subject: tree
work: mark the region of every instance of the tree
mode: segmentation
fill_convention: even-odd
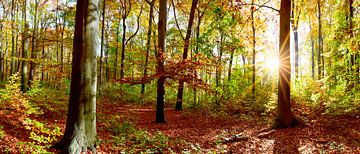
[[[255,86],[256,78],[256,49],[255,51],[256,45],[256,33],[254,20],[254,16],[255,8],[253,7],[251,7],[251,19],[252,35],[252,70],[253,68],[252,77],[252,92],[254,100],[255,98],[255,92],[256,84]],[[254,0],[252,0],[251,4],[254,5]]]
[[[38,15],[38,12],[39,0],[34,0],[34,19],[32,36],[31,47],[32,48],[31,53],[30,70],[29,79],[28,84],[30,88],[32,86],[32,82],[34,79],[36,71],[36,64],[37,66],[35,59],[36,61],[37,55],[37,37],[38,23],[37,19]]]
[[[293,31],[294,37],[294,43],[295,51],[294,49],[295,55],[295,77],[296,79],[299,75],[299,45],[298,32],[299,18],[301,13],[301,9],[296,5],[296,0],[293,0],[291,12],[291,18],[290,20]]]
[[[295,117],[291,112],[290,97],[291,66],[290,61],[290,20],[291,0],[281,0],[280,17],[280,36],[279,57],[280,61],[279,76],[278,95],[278,99],[277,116],[275,122],[275,127],[281,128],[286,127],[292,127],[296,125],[297,121]]]
[[[71,80],[70,98],[69,101],[65,132],[63,137],[54,147],[69,153],[80,153],[88,148],[95,152],[96,152],[96,143],[97,139],[96,130],[96,90],[97,70],[96,63],[97,65],[96,54],[97,44],[96,42],[98,38],[99,22],[98,12],[100,0],[78,0],[76,7],[75,28],[73,44],[73,58]]]
[[[148,26],[147,39],[146,48],[145,63],[143,71],[143,78],[145,78],[147,76],[148,70],[147,70],[149,59],[150,52],[151,40],[152,29],[153,19],[154,6],[155,0],[151,0],[151,1],[146,0],[146,1],[149,5],[150,6]],[[145,92],[145,83],[142,83],[141,88],[141,93],[140,95],[141,99],[142,99]]]
[[[105,12],[106,4],[106,0],[103,0],[102,18],[101,37],[101,39],[100,55],[100,59],[99,63],[100,61],[99,65],[100,63],[99,70],[99,86],[103,85],[102,84],[102,80],[103,76],[102,77],[103,71],[102,72],[103,62],[103,57],[104,43],[104,39],[105,23]]]
[[[318,79],[322,79],[324,75],[324,64],[323,47],[322,31],[321,14],[321,7],[320,0],[317,0],[318,16],[317,14],[318,24],[318,57],[317,55],[318,61]]]
[[[126,32],[127,28],[126,24],[126,20],[128,17],[130,13],[132,8],[132,4],[131,0],[128,0],[128,4],[126,0],[123,1],[121,1],[122,10],[121,10],[122,28],[122,42],[120,68],[120,78],[121,80],[124,76],[124,66],[125,54],[126,46],[129,41],[136,36],[139,30],[140,18],[140,16],[142,13],[143,6],[141,4],[141,8],[139,14],[137,18],[137,28],[133,34],[128,38],[126,38]]]
[[[157,95],[156,116],[156,122],[159,123],[165,123],[164,102],[165,88],[164,86],[166,79],[165,75],[163,74],[165,71],[164,65],[165,55],[165,49],[166,51],[165,44],[166,31],[167,17],[167,0],[159,0],[159,16],[158,21],[159,19],[158,26],[158,47],[157,60],[157,64],[156,73],[158,74],[157,89]]]
[[[27,63],[28,57],[28,35],[27,37],[28,29],[29,24],[28,26],[26,15],[27,9],[26,10],[27,5],[27,1],[25,0],[24,0],[23,9],[23,19],[24,27],[22,39],[22,56],[24,60],[23,60],[22,64],[21,81],[21,91],[24,93],[26,93],[28,88],[27,86],[28,84],[28,61]]]
[[[183,59],[183,62],[185,62],[188,56],[188,52],[189,48],[190,38],[192,30],[193,23],[194,19],[195,11],[197,4],[198,0],[192,0],[192,2],[190,14],[189,18],[188,25],[185,38],[184,41]],[[178,92],[177,96],[177,100],[175,109],[178,110],[182,110],[183,93],[184,87],[184,80],[183,82],[180,78],[179,83]],[[175,10],[175,7],[174,8]]]

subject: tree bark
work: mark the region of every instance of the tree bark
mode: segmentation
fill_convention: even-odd
[[[121,53],[120,68],[120,78],[121,80],[124,76],[124,67],[125,53],[126,41],[125,43],[126,39],[126,20],[127,16],[126,16],[122,18],[122,27],[123,25],[122,32],[123,32],[122,35],[122,44]]]
[[[253,99],[255,99],[256,78],[255,79],[256,75],[256,60],[255,62],[256,56],[256,49],[255,51],[256,45],[256,33],[254,19],[254,11],[255,10],[251,9],[251,20],[252,34],[253,38],[252,39],[252,70],[253,68],[252,77],[252,89]],[[252,0],[252,4],[254,4],[254,0]]]
[[[322,25],[321,20],[321,11],[320,0],[317,0],[318,16],[318,78],[319,80],[323,78],[323,74],[322,70],[323,72],[324,62],[324,58],[322,54],[323,51],[322,46],[323,45],[322,42],[322,31],[321,27],[322,29],[321,23]]]
[[[167,9],[167,0],[159,0],[159,8],[158,37],[158,48],[159,46],[157,57],[157,67],[156,71],[159,76],[157,84],[157,97],[156,118],[156,122],[159,123],[165,123],[164,104],[165,87],[164,86],[166,78],[165,78],[164,74],[163,74],[165,70],[164,65],[165,55],[165,41],[166,35]]]
[[[28,84],[30,88],[32,87],[32,83],[34,79],[36,72],[36,63],[37,51],[37,29],[38,25],[37,21],[38,7],[38,0],[34,0],[35,2],[34,19],[33,27],[32,40],[31,47],[32,45],[31,56],[29,78]]]
[[[97,62],[96,58],[97,44],[99,25],[99,15],[98,11],[100,2],[99,0],[78,0],[76,8],[75,27],[73,46],[73,57],[70,96],[65,132],[63,137],[54,147],[68,153],[79,153],[84,152],[86,153],[89,148],[94,154],[96,151],[96,143],[97,139],[96,130],[96,92],[97,68],[96,66]]]
[[[294,0],[292,4],[291,15],[291,17],[290,21],[292,26],[294,37],[294,43],[295,51],[294,49],[295,55],[295,79],[296,79],[300,76],[299,73],[299,51],[298,34],[298,26],[300,14],[300,12],[296,12],[299,14],[295,17],[295,0]]]
[[[114,79],[117,79],[117,74],[118,58],[118,52],[119,48],[118,45],[119,41],[120,25],[121,18],[119,18],[118,26],[116,32],[116,44],[115,55],[114,70]]]
[[[26,16],[27,14],[26,9],[27,5],[27,1],[25,0],[24,0],[23,7],[23,19],[24,27],[22,41],[22,55],[23,61],[22,61],[21,86],[21,90],[24,94],[25,93],[27,92],[28,78],[28,38],[27,34],[28,32],[28,28],[29,26],[27,22],[27,18]]]
[[[149,19],[148,24],[149,24],[147,36],[146,51],[145,59],[145,63],[143,73],[143,77],[144,79],[147,75],[147,70],[149,58],[151,45],[152,26],[153,20],[153,16],[154,6],[155,0],[150,1],[152,2],[148,2],[148,3],[150,7],[149,15]],[[141,88],[141,90],[140,97],[142,101],[145,91],[145,83],[142,83]]]
[[[315,44],[313,36],[310,34],[311,48],[311,60],[312,74],[312,78],[315,79]],[[310,32],[312,31],[312,27],[310,22],[309,26],[310,24]]]
[[[281,0],[280,17],[280,41],[279,50],[280,48],[279,56],[280,62],[279,75],[278,96],[278,100],[277,115],[274,126],[278,128],[291,127],[296,126],[297,122],[296,117],[291,113],[290,96],[290,87],[291,75],[290,52],[290,20],[291,0]]]
[[[103,6],[102,13],[102,21],[101,38],[101,46],[100,50],[101,54],[100,53],[99,68],[99,88],[102,84],[103,76],[102,66],[103,68],[103,55],[104,51],[103,53],[104,47],[104,39],[105,23],[105,16],[106,0],[103,0],[103,4],[102,8]]]
[[[15,0],[12,0],[11,11],[11,27],[12,31],[11,40],[12,41],[11,44],[12,44],[11,47],[11,58],[10,75],[11,75],[15,73],[15,57],[14,59],[15,55],[15,27]]]
[[[197,6],[198,0],[192,0],[192,2],[189,19],[188,21],[188,25],[185,38],[184,41],[183,59],[182,61],[185,62],[188,56],[188,54],[189,46],[193,23],[194,20],[195,10]],[[180,79],[179,82],[179,84],[177,96],[177,100],[175,110],[182,110],[183,94],[184,85],[184,81]]]
[[[229,63],[228,74],[228,81],[231,81],[232,69],[234,54],[234,50],[236,49],[231,49],[230,59]]]

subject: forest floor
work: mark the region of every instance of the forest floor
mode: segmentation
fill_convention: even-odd
[[[123,150],[132,153],[146,152],[183,153],[207,153],[211,152],[222,153],[341,153],[360,153],[360,115],[345,116],[333,116],[309,113],[313,112],[303,108],[296,110],[295,114],[301,117],[305,124],[298,127],[274,130],[268,129],[271,119],[263,116],[248,116],[244,115],[230,116],[217,116],[207,111],[186,109],[182,111],[176,111],[171,108],[166,108],[166,124],[156,124],[154,105],[150,104],[141,105],[112,101],[106,98],[98,99],[97,108],[97,130],[100,141],[98,152],[103,153],[118,153]],[[65,127],[67,101],[65,97],[57,100],[43,99],[37,102],[33,101],[35,113],[28,114],[29,109],[10,101],[0,108],[0,124],[1,128],[0,153],[17,153],[32,150],[57,152],[48,147],[56,141],[45,136],[60,138],[61,134],[51,131],[58,126],[63,131]],[[28,118],[42,123],[37,126],[24,122]]]

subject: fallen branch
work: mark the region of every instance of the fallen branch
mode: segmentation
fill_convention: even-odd
[[[269,136],[273,134],[274,132],[275,134],[275,130],[273,128],[272,130],[265,132],[263,132],[257,135],[258,138],[264,138]]]
[[[246,136],[245,136],[242,134],[236,134],[238,135],[234,135],[229,137],[225,137],[223,141],[222,142],[223,144],[236,142],[241,141],[246,141],[250,138]]]

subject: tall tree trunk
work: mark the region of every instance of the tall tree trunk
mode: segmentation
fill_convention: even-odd
[[[157,83],[157,95],[156,116],[156,122],[159,123],[165,123],[164,103],[165,88],[164,86],[166,78],[163,74],[165,70],[164,65],[165,56],[164,54],[166,49],[165,46],[166,33],[167,33],[166,29],[167,15],[167,0],[159,0],[159,12],[158,33],[158,48],[159,46],[157,57],[157,65],[156,72],[159,76]]]
[[[21,90],[24,94],[25,93],[27,92],[28,78],[28,35],[27,37],[28,30],[28,26],[29,26],[27,22],[27,16],[26,18],[27,12],[27,2],[28,1],[24,0],[23,7],[23,19],[24,27],[22,39],[22,55],[23,61],[22,61],[21,86]]]
[[[321,7],[320,0],[317,0],[318,16],[318,79],[322,79],[323,71],[322,73],[324,65],[324,64],[322,52],[323,52],[322,49],[322,33],[321,26],[322,28],[321,23]]]
[[[60,53],[60,62],[61,60],[60,67],[60,71],[63,78],[64,68],[64,34],[66,25],[65,21],[66,23],[66,14],[64,10],[63,20],[63,24],[61,32],[61,36],[60,40],[61,38]]]
[[[96,131],[96,93],[97,75],[96,42],[98,38],[99,22],[99,15],[98,11],[100,2],[99,0],[78,0],[76,8],[75,27],[73,46],[73,57],[70,94],[65,132],[63,137],[55,146],[55,148],[62,150],[67,153],[79,153],[83,152],[87,153],[87,149],[91,149],[93,153],[96,153],[96,142],[97,138]]]
[[[310,34],[311,48],[311,60],[312,74],[312,78],[315,79],[315,44],[313,36]],[[312,27],[310,22],[309,26],[310,24],[310,32],[312,31]]]
[[[234,50],[236,49],[231,49],[230,59],[229,63],[228,74],[228,81],[231,81],[232,69],[234,54]]]
[[[114,71],[114,79],[117,79],[117,74],[118,58],[118,53],[119,49],[118,45],[119,41],[120,27],[120,22],[122,18],[119,18],[118,25],[116,32],[116,43],[115,56]]]
[[[182,61],[185,62],[188,56],[188,52],[190,43],[190,39],[192,30],[193,22],[194,20],[195,10],[197,6],[198,0],[192,0],[192,2],[189,19],[188,21],[188,25],[185,38],[184,41],[183,59]],[[184,82],[181,78],[179,81],[179,84],[177,96],[177,100],[175,110],[182,110],[183,95],[184,83]]]
[[[32,83],[34,79],[36,73],[36,69],[37,47],[37,30],[38,24],[37,20],[38,6],[38,0],[33,0],[35,1],[34,20],[33,26],[32,41],[31,61],[30,62],[30,71],[28,84],[30,88],[32,87]]]
[[[120,69],[120,78],[121,80],[124,76],[124,64],[125,56],[126,40],[126,17],[128,16],[122,18],[122,27],[123,25],[122,32],[123,32],[122,35],[122,43],[121,54]]]
[[[99,68],[99,88],[102,84],[103,76],[102,66],[103,68],[103,55],[104,51],[103,53],[104,47],[104,39],[105,23],[105,16],[106,0],[103,0],[103,4],[102,8],[103,6],[102,15],[102,21],[101,38],[101,46],[100,50],[101,54],[100,53]]]
[[[299,14],[295,17],[295,0],[294,0],[292,4],[291,15],[290,22],[293,30],[294,38],[294,43],[295,51],[294,49],[295,61],[295,79],[296,79],[300,76],[299,73],[299,51],[298,34],[298,26],[300,14],[300,12],[296,12]]]
[[[12,42],[11,51],[11,58],[10,75],[11,75],[15,73],[15,34],[16,36],[15,31],[15,0],[12,0],[11,15],[11,24],[12,34],[11,38]]]
[[[290,52],[290,20],[291,0],[281,0],[280,17],[280,32],[279,57],[280,61],[279,76],[278,95],[278,99],[277,116],[275,122],[275,127],[279,128],[288,127],[292,127],[296,125],[297,121],[295,117],[291,112],[290,97],[290,87],[291,75]]]
[[[255,99],[256,78],[255,79],[256,75],[256,60],[255,62],[256,56],[256,49],[255,51],[256,45],[256,32],[254,20],[254,11],[252,8],[251,13],[251,20],[252,34],[253,38],[252,39],[252,70],[253,68],[252,77],[252,89],[253,99]],[[254,0],[252,0],[252,4],[254,4]]]
[[[153,16],[154,6],[155,0],[150,1],[152,2],[147,1],[150,7],[149,15],[149,19],[148,24],[149,24],[147,36],[146,51],[145,60],[145,64],[143,70],[143,78],[147,77],[147,70],[149,58],[151,45],[152,26],[153,22]],[[144,96],[145,90],[145,83],[142,83],[141,88],[141,90],[140,97],[142,101]]]
[[[221,64],[222,62],[223,46],[224,35],[221,29],[220,32],[220,41],[218,49],[218,52],[219,56],[217,61],[215,81],[217,89],[219,86],[220,88],[221,80],[221,75],[222,69],[220,68],[222,68]],[[220,105],[218,96],[219,94],[216,89],[215,96],[215,104],[218,108]]]

